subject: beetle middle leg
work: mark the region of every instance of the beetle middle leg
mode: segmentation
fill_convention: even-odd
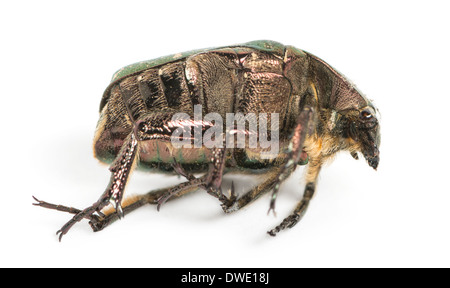
[[[185,171],[181,164],[176,161],[176,158],[173,159],[173,167],[175,172],[184,177],[189,181],[183,183],[178,187],[176,186],[170,189],[160,196],[158,200],[158,212],[161,205],[164,203],[174,195],[180,192],[178,191],[189,187],[187,186],[197,187],[207,191],[211,195],[217,198],[222,201],[224,201],[227,199],[222,195],[221,185],[223,178],[225,163],[226,152],[225,148],[213,148],[213,154],[209,168],[206,174],[199,178]]]
[[[240,197],[236,197],[233,184],[230,190],[230,197],[225,197],[221,200],[222,204],[222,208],[225,213],[231,213],[236,211],[251,203],[258,198],[264,194],[272,190],[277,182],[278,176],[280,172],[280,168],[273,168],[261,176],[261,177],[265,179],[262,183],[254,187],[249,191],[245,193]],[[291,166],[287,172],[287,173],[291,174],[295,170],[295,166]]]
[[[197,178],[193,177],[195,178],[185,182],[184,182],[173,187],[169,189],[163,194],[158,198],[157,203],[158,204],[157,209],[159,211],[162,204],[166,202],[171,198],[176,195],[183,192],[183,191],[191,189],[196,189],[204,186],[205,182],[205,177]]]

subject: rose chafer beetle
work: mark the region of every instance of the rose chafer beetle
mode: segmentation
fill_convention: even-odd
[[[101,100],[100,113],[94,140],[94,154],[101,162],[110,163],[111,178],[107,188],[97,201],[83,210],[36,200],[35,205],[75,214],[58,232],[60,241],[75,223],[87,218],[93,230],[97,232],[124,215],[146,204],[156,204],[159,209],[163,203],[195,190],[203,189],[218,199],[224,211],[228,213],[238,210],[265,193],[272,192],[269,211],[273,210],[280,185],[298,166],[307,164],[306,181],[303,197],[289,216],[268,233],[273,236],[284,229],[293,227],[303,216],[315,191],[319,172],[323,164],[339,151],[348,151],[356,160],[360,151],[372,168],[376,169],[379,162],[380,130],[375,107],[350,81],[324,61],[307,52],[272,41],[252,41],[244,44],[186,52],[141,62],[124,67],[115,73]],[[248,141],[243,148],[231,146],[224,138],[244,135],[248,138],[255,133],[247,127],[223,131],[223,145],[211,148],[201,144],[190,148],[174,146],[172,140],[175,131],[180,128],[204,134],[213,122],[194,118],[195,107],[201,107],[202,114],[213,113],[225,119],[229,113],[260,116],[277,115],[277,122],[266,116],[267,124],[273,122],[267,135],[278,135],[279,152],[272,157],[261,157],[264,147],[250,147]],[[143,195],[123,198],[127,180],[135,167],[184,176],[187,181],[169,188],[155,190]],[[265,180],[238,198],[233,185],[226,196],[221,189],[223,174],[232,173],[261,173]],[[175,116],[181,113],[192,117],[179,122]],[[257,135],[259,142],[263,135]],[[110,203],[114,209],[108,209]]]

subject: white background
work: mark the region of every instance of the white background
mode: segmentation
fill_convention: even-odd
[[[1,53],[1,150],[0,267],[350,267],[450,267],[450,251],[449,124],[449,10],[443,1],[331,1],[129,1],[52,1],[5,1],[0,5]],[[316,196],[301,224],[272,238],[265,233],[291,212],[302,194],[301,169],[282,186],[277,206],[278,216],[268,215],[269,194],[245,209],[231,215],[223,214],[217,200],[201,191],[165,205],[158,214],[154,206],[142,208],[99,233],[92,233],[86,220],[78,224],[58,243],[55,233],[71,215],[32,206],[32,195],[50,202],[84,208],[98,199],[109,181],[109,170],[92,157],[92,142],[101,96],[113,73],[124,65],[186,50],[240,43],[259,39],[272,39],[314,53],[345,74],[378,106],[382,116],[381,162],[376,172],[362,160],[354,161],[347,152],[340,155],[322,171]],[[128,194],[138,194],[179,181],[175,178],[135,173],[127,190]],[[238,192],[249,183],[248,178],[237,178]]]

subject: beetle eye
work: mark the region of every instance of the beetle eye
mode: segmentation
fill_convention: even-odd
[[[365,110],[363,110],[360,114],[361,119],[366,119],[364,120],[372,118],[373,116],[369,111]]]

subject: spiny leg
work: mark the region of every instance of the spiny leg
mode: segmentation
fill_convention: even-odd
[[[287,217],[282,221],[280,225],[269,231],[267,233],[272,236],[276,236],[277,233],[287,228],[291,228],[297,224],[302,218],[306,211],[310,201],[314,193],[315,188],[313,183],[307,183],[302,200],[298,204],[292,214]]]
[[[287,155],[285,163],[280,170],[272,193],[272,197],[268,214],[271,210],[275,212],[275,204],[280,185],[289,175],[293,171],[289,172],[291,167],[296,165],[300,160],[305,161],[307,156],[303,151],[303,144],[306,138],[309,128],[312,123],[313,115],[313,110],[309,107],[305,107],[300,114],[297,119],[297,123],[292,135],[288,148]]]
[[[126,204],[124,204],[123,211],[125,215],[134,210],[146,204],[156,204],[158,211],[163,203],[179,197],[200,188],[208,191],[209,187],[207,183],[211,183],[211,179],[215,179],[214,175],[220,177],[220,181],[215,183],[221,183],[223,173],[225,154],[225,148],[219,153],[214,154],[216,160],[219,156],[219,161],[214,162],[210,168],[210,172],[202,177],[198,178],[184,170],[181,164],[177,162],[175,158],[174,159],[173,167],[176,172],[187,179],[188,181],[171,187],[152,191],[146,194],[129,198],[135,198],[130,201],[125,199]],[[91,218],[90,225],[94,231],[99,231],[119,218],[117,211],[109,213],[108,211],[101,211],[104,212],[104,217],[100,218]],[[214,193],[210,193],[214,196],[222,199],[218,194],[218,196]],[[233,191],[231,195],[235,195]]]
[[[207,192],[212,195],[220,199],[222,196],[221,187],[225,166],[226,152],[226,148],[214,148],[212,152],[213,152],[213,156],[211,162],[208,173],[207,172],[206,179],[207,183],[206,184]]]
[[[157,204],[158,211],[163,203],[192,191],[196,190],[200,188],[207,190],[211,194],[217,197],[222,196],[217,191],[219,191],[225,166],[225,148],[214,148],[210,168],[207,174],[200,178],[196,178],[195,176],[185,172],[181,166],[174,158],[174,170],[183,176],[187,178],[188,181],[169,188],[152,191],[145,195],[137,197],[123,208],[123,214],[128,213],[146,204]],[[163,136],[165,132],[172,132],[173,127],[166,123],[170,118],[167,113],[162,117],[155,117],[152,115],[142,116],[140,105],[130,106],[129,101],[125,101],[130,118],[135,122],[135,129],[134,133],[139,136],[139,140],[151,139],[155,136],[155,132]],[[120,213],[115,212],[107,215],[99,222],[94,218],[90,223],[94,231],[98,231],[110,223],[120,218]],[[131,99],[134,94],[125,87],[121,86],[121,90],[124,100]],[[196,125],[193,121],[189,126]],[[206,126],[201,129],[206,129]],[[134,119],[140,119],[137,121]]]
[[[230,197],[228,198],[222,193],[220,185],[221,185],[223,175],[225,174],[224,168],[225,164],[224,165],[225,154],[219,153],[213,155],[218,155],[222,158],[215,163],[221,163],[222,167],[218,165],[211,164],[209,168],[209,172],[203,177],[202,184],[197,187],[207,191],[208,193],[217,198],[222,202],[222,205],[227,205],[232,202],[233,204],[236,199],[236,196],[234,186],[234,182],[232,182],[230,193]],[[193,175],[185,171],[181,164],[177,162],[175,158],[173,160],[174,162],[172,166],[177,173],[185,178],[190,181],[195,181],[195,179],[200,179],[202,178],[197,178]],[[219,185],[218,187],[212,188],[211,183],[215,183],[215,185]],[[216,178],[216,182],[211,180]],[[225,153],[225,149],[221,152]]]
[[[276,184],[279,174],[280,168],[273,168],[266,173],[261,176],[266,180],[261,183],[250,190],[243,195],[241,197],[237,198],[234,192],[233,182],[232,187],[230,192],[231,196],[222,200],[222,207],[225,213],[231,213],[240,209],[257,199],[262,195],[272,190]],[[296,166],[290,166],[288,172],[289,174],[293,172]]]
[[[181,164],[176,161],[176,158],[173,158],[173,162],[172,166],[175,172],[184,177],[189,181],[177,185],[170,188],[166,189],[158,197],[156,201],[157,207],[158,212],[162,204],[163,204],[169,200],[174,196],[180,193],[184,190],[199,188],[206,189],[205,183],[206,183],[205,177],[197,178],[193,175],[185,171],[181,165]]]
[[[179,190],[185,189],[189,187],[196,187],[201,188],[205,190],[210,194],[220,199],[224,199],[220,187],[222,182],[225,165],[226,149],[224,148],[213,148],[213,154],[208,171],[203,177],[197,178],[193,175],[188,173],[182,168],[181,164],[177,163],[175,157],[173,165],[175,171],[180,175],[188,179],[188,181],[180,184],[174,187],[161,196],[158,201],[158,205],[157,209],[160,210],[161,205],[165,203],[171,197],[179,192]]]
[[[61,241],[63,235],[65,235],[71,228],[75,224],[85,218],[90,220],[94,220],[102,216],[101,210],[109,204],[111,203],[115,208],[119,217],[123,216],[123,212],[120,204],[122,200],[124,190],[126,183],[135,163],[136,157],[138,150],[138,143],[133,133],[130,133],[120,151],[118,156],[110,168],[111,176],[108,187],[98,200],[90,206],[83,210],[67,207],[60,205],[56,205],[35,199],[39,202],[34,204],[43,207],[71,213],[77,213],[61,229],[57,231],[57,236],[59,233],[59,241]]]
[[[179,185],[174,185],[176,186],[151,191],[146,194],[134,196],[130,196],[123,200],[123,210],[124,216],[135,210],[147,204],[158,204],[158,199],[172,189]],[[110,209],[111,210],[102,211],[104,214],[102,218],[97,217],[92,219],[89,223],[94,232],[100,231],[114,222],[119,219],[120,219],[117,211]],[[194,191],[198,189],[197,187],[188,187],[174,195],[166,201],[174,200],[186,194]]]
[[[287,228],[291,228],[297,224],[301,220],[305,213],[309,205],[310,201],[314,195],[317,180],[323,161],[323,159],[319,157],[318,159],[312,159],[309,164],[306,175],[306,183],[307,181],[302,199],[292,213],[282,221],[280,225],[269,231],[268,232],[269,235],[274,236],[279,232]]]
[[[122,210],[124,216],[135,210],[147,204],[158,204],[158,199],[168,191],[176,186],[150,191],[146,194],[134,196],[129,196],[122,201]],[[115,209],[108,209],[106,207],[101,212],[97,211],[98,215],[93,214],[89,215],[84,215],[86,219],[90,220],[89,223],[94,232],[100,231],[122,217]],[[40,200],[33,196],[34,200],[38,202],[33,204],[33,205],[64,212],[72,214],[78,214],[83,211],[76,208],[53,204]],[[196,187],[190,187],[172,196],[168,201],[178,198],[190,192],[197,190]]]
[[[38,206],[49,209],[51,209],[72,214],[77,214],[81,212],[82,212],[82,210],[75,208],[62,205],[59,205],[50,203],[40,200],[33,196],[31,197],[38,203],[33,203],[33,205]],[[90,220],[93,218],[99,218],[99,216],[93,214],[91,215],[86,215],[85,218]],[[102,216],[104,215],[100,213],[102,212],[97,212],[100,214],[100,218]]]
[[[163,204],[176,195],[180,194],[181,193],[185,190],[193,189],[197,189],[201,187],[206,183],[205,181],[205,177],[201,177],[203,178],[195,178],[186,182],[184,182],[170,188],[161,195],[157,200],[157,210],[159,211],[161,207],[162,203]]]

